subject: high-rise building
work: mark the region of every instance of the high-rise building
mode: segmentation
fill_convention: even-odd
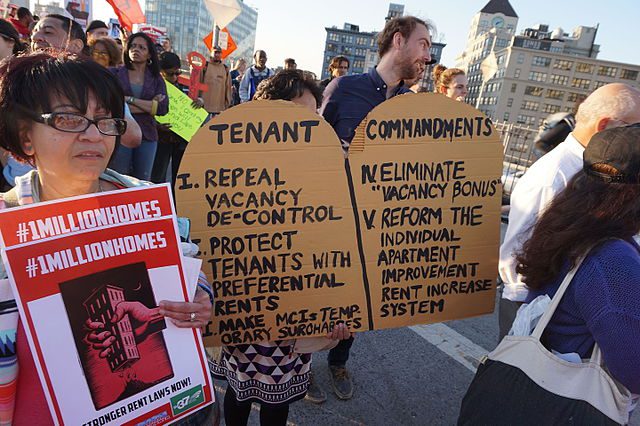
[[[608,83],[621,82],[640,88],[640,66],[598,59],[600,46],[595,43],[598,27],[579,26],[570,35],[561,28],[550,30],[548,24],[525,29],[520,35],[515,35],[517,15],[507,0],[491,0],[473,19],[466,48],[458,58],[458,66],[466,70],[469,82],[469,93],[466,101],[473,105],[495,120],[537,126],[550,114],[558,112],[572,112],[594,90]],[[484,81],[481,68],[483,60],[493,51],[497,68],[492,78]]]
[[[213,20],[202,0],[147,0],[145,13],[148,23],[160,27],[166,28],[174,50],[181,58],[185,58],[188,53],[195,50],[208,57],[210,53],[202,40],[208,34],[213,30]],[[230,23],[227,28],[238,47],[229,57],[234,58],[244,57],[251,64],[254,50],[258,11],[247,5],[243,1],[239,0],[242,10],[239,16]]]
[[[356,74],[366,72],[375,67],[379,59],[378,54],[377,38],[378,32],[361,32],[358,25],[345,23],[342,29],[335,27],[326,27],[327,34],[323,59],[323,66],[321,79],[329,78],[329,73],[328,68],[332,58],[339,55],[347,57],[350,62],[349,74]],[[404,5],[400,4],[390,3],[385,22],[391,19],[404,16]],[[432,54],[439,60],[445,44],[439,43],[434,43],[431,50]],[[424,81],[428,86],[428,79]],[[430,74],[430,66],[428,72]]]
[[[376,32],[361,32],[358,25],[345,23],[342,29],[336,27],[326,28],[327,34],[325,45],[322,74],[321,79],[329,78],[329,73],[328,68],[332,58],[339,55],[347,57],[350,64],[349,74],[363,73],[377,63],[377,55]]]

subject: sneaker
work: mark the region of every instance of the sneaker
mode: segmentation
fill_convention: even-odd
[[[331,376],[332,387],[337,397],[342,400],[347,400],[352,398],[353,392],[353,385],[352,380],[345,366],[329,366],[330,370]]]
[[[310,374],[309,385],[305,399],[310,402],[316,404],[321,404],[327,400],[327,396],[326,394],[316,381],[313,374]]]

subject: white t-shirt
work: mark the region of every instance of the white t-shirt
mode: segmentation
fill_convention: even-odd
[[[556,194],[562,191],[574,175],[582,169],[584,148],[570,133],[567,138],[553,150],[534,163],[529,169],[519,180],[511,196],[509,222],[504,240],[500,248],[499,273],[505,285],[502,297],[514,301],[524,301],[528,295],[528,290],[522,280],[522,276],[516,273],[516,263],[515,254],[521,250],[524,243],[531,235],[532,227]]]

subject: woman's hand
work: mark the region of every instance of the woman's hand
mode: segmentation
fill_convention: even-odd
[[[203,290],[198,287],[194,298],[193,302],[179,302],[161,301],[159,304],[160,314],[170,319],[177,327],[184,328],[203,328],[209,323],[212,313],[212,305],[208,294]]]
[[[343,323],[336,324],[331,332],[327,334],[327,338],[334,340],[345,340],[349,339],[352,335],[349,330],[347,326]]]

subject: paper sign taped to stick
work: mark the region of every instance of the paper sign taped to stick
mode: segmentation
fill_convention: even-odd
[[[208,113],[204,108],[192,108],[193,100],[172,84],[166,81],[167,92],[169,99],[169,112],[163,116],[156,116],[155,120],[162,124],[170,124],[172,131],[187,141],[190,141],[207,117]]]
[[[190,218],[214,291],[214,321],[207,330],[205,342],[213,345],[325,335],[337,322],[344,321],[353,332],[463,318],[493,311],[499,239],[502,152],[500,139],[489,119],[472,107],[433,93],[395,97],[372,110],[358,129],[348,159],[344,159],[338,137],[322,118],[287,102],[253,101],[223,112],[195,135],[184,156],[178,178],[176,193],[179,213]]]
[[[18,207],[0,212],[0,227],[3,260],[54,423],[62,425],[164,424],[185,416],[213,401],[213,389],[199,330],[177,327],[160,315],[157,305],[160,300],[189,301],[189,287],[182,262],[177,226],[169,186],[163,185],[95,194]]]

